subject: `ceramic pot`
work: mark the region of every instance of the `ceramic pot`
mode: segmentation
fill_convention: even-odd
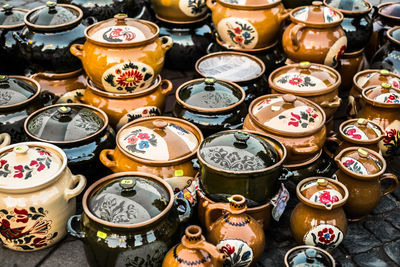
[[[266,78],[264,74],[265,70],[265,65],[261,60],[254,56],[244,53],[227,51],[229,52],[220,52],[212,53],[201,58],[196,63],[195,68],[198,74],[205,78],[207,77],[211,77],[232,82],[240,86],[245,92],[245,103],[248,107],[251,101],[260,96],[265,94],[267,85]]]
[[[164,256],[177,241],[179,223],[187,218],[190,211],[190,203],[185,199],[175,200],[172,189],[167,183],[157,176],[136,172],[126,172],[110,175],[99,180],[86,190],[82,200],[83,210],[82,215],[76,215],[71,217],[68,222],[68,232],[84,242],[86,256],[91,266],[120,266],[141,264],[145,266],[161,266]],[[186,206],[186,213],[182,215],[178,214],[175,202]],[[73,220],[80,220],[79,229],[73,227]],[[139,240],[135,237],[141,236]]]
[[[2,147],[10,145],[11,141],[11,136],[7,133],[0,133],[0,148],[2,148]]]
[[[32,64],[34,69],[39,72],[43,72],[64,73],[74,71],[82,67],[79,60],[72,55],[69,50],[71,45],[84,42],[84,32],[85,26],[81,23],[83,14],[80,9],[72,5],[64,5],[49,1],[46,5],[34,9],[27,13],[24,20],[26,25],[20,32],[14,32],[13,36],[17,42],[21,54]]]
[[[292,22],[286,29],[283,34],[282,41],[283,48],[289,59],[295,62],[308,61],[334,67],[336,67],[347,46],[347,39],[345,34],[340,25],[343,20],[343,13],[333,10],[327,7],[323,7],[321,1],[314,1],[312,6],[298,7],[290,12],[290,18]]]
[[[159,33],[159,29],[157,25],[152,22],[128,18],[126,14],[118,14],[112,19],[99,22],[90,26],[85,29],[85,33],[86,41],[84,45],[77,44],[71,46],[71,53],[81,60],[86,73],[95,86],[108,92],[117,93],[130,93],[148,88],[157,78],[164,64],[164,55],[167,50],[170,49],[173,43],[171,38],[166,36],[158,37]]]
[[[221,0],[207,0],[207,5],[210,9],[212,13],[212,20],[220,38],[223,43],[235,48],[244,49],[256,49],[271,45],[275,42],[279,34],[282,21],[288,17],[288,13],[284,8],[280,0],[272,2],[260,0],[237,1]]]
[[[201,144],[198,150],[197,155],[200,165],[200,184],[206,195],[214,201],[224,202],[234,194],[239,193],[246,197],[248,206],[253,207],[261,205],[271,199],[277,193],[279,186],[279,180],[282,174],[282,165],[286,157],[286,151],[284,147],[280,142],[273,138],[250,132],[233,130],[216,133],[206,138]]]
[[[253,218],[246,213],[247,209],[246,200],[242,195],[233,195],[230,203],[213,203],[204,202],[202,206],[206,208],[205,217],[205,222],[207,230],[207,238],[210,243],[215,244],[220,251],[225,253],[226,257],[225,265],[233,266],[237,265],[244,266],[250,266],[251,264],[255,264],[263,252],[265,245],[265,236],[262,226]],[[212,223],[211,220],[210,213],[214,210],[221,210],[228,212]]]
[[[386,69],[396,74],[400,75],[400,25],[387,31],[387,35],[388,41],[376,52],[372,58],[371,63],[371,68]]]
[[[81,193],[87,183],[83,175],[72,175],[67,166],[67,157],[61,149],[53,145],[39,142],[26,142],[0,148],[0,173],[2,177],[0,185],[0,201],[2,209],[0,210],[1,230],[0,237],[4,246],[11,249],[21,251],[32,251],[46,248],[60,241],[66,234],[66,227],[67,219],[75,213],[76,205],[75,197]]]
[[[341,82],[339,91],[341,95],[347,95],[351,89],[354,76],[363,69],[364,65],[364,52],[363,54],[364,49],[351,53],[344,53],[337,68],[338,71],[341,77]]]
[[[335,180],[322,177],[312,177],[303,180],[296,186],[296,195],[300,201],[292,212],[290,220],[290,226],[293,237],[298,243],[307,245],[319,247],[326,250],[331,250],[337,247],[343,240],[347,230],[347,221],[345,213],[342,206],[345,204],[349,196],[349,193],[345,185]]]
[[[307,5],[311,5],[313,1],[314,0],[282,0],[283,5],[288,9],[292,9],[298,7]]]
[[[172,38],[173,42],[171,49],[166,52],[165,59],[165,66],[170,69],[185,70],[191,70],[198,59],[203,56],[206,55],[208,46],[213,40],[212,28],[207,18],[198,22],[190,23],[180,23],[169,21],[165,21],[159,20],[158,25],[160,28],[160,36],[168,36]],[[192,4],[195,4],[194,0]],[[202,0],[197,1],[201,2]]]
[[[175,94],[176,98],[176,102],[173,108],[173,113],[175,117],[183,119],[192,123],[200,129],[205,137],[217,132],[225,130],[242,128],[243,120],[247,113],[246,106],[244,103],[245,93],[243,89],[237,85],[233,83],[212,78],[201,78],[186,82],[177,89]]]
[[[272,72],[269,78],[269,85],[273,94],[291,94],[303,97],[317,104],[322,107],[326,115],[327,119],[330,119],[339,107],[341,103],[341,99],[338,95],[338,89],[341,83],[341,77],[337,71],[332,68],[323,65],[307,62],[300,62],[302,63],[287,65],[279,68]]]
[[[192,0],[175,0],[171,1],[151,0],[151,2],[153,9],[156,14],[157,18],[162,20],[169,21],[173,21],[177,23],[184,23],[197,22],[207,16],[207,11],[206,0],[190,1]]]
[[[99,160],[100,152],[104,149],[114,148],[115,144],[115,135],[114,131],[108,124],[108,116],[101,110],[88,105],[78,104],[59,104],[43,108],[33,113],[25,120],[24,127],[26,134],[32,140],[45,142],[53,144],[63,149],[67,156],[69,169],[74,173],[81,173],[85,175],[91,183],[102,176],[101,175],[107,172],[107,168],[104,167]]]
[[[0,64],[0,73],[9,75],[16,74],[23,74],[25,69],[28,65],[28,63],[23,56],[19,53],[19,49],[13,36],[13,32],[19,32],[24,26],[24,16],[29,11],[25,9],[15,8],[9,4],[5,4],[0,11],[0,56],[3,62],[7,62],[7,64]]]
[[[191,160],[195,157],[196,151],[203,139],[201,132],[196,126],[184,120],[168,117],[152,117],[138,119],[122,127],[117,134],[116,140],[117,144],[117,148],[103,150],[100,155],[100,161],[114,172],[129,171],[139,171],[152,174],[165,179],[175,177],[194,177],[196,173],[192,165]]]
[[[201,267],[221,267],[226,258],[225,254],[221,252],[212,244],[207,242],[202,234],[202,231],[200,227],[195,225],[191,225],[186,228],[185,233],[181,240],[181,243],[173,247],[166,255],[163,262],[163,267],[188,265],[190,266],[195,265]]]
[[[306,99],[292,95],[271,94],[260,97],[253,101],[249,108],[249,112],[244,121],[243,128],[247,130],[253,130],[275,138],[279,141],[286,147],[287,153],[286,164],[297,164],[301,162],[305,162],[314,157],[322,148],[325,142],[326,136],[326,129],[325,125],[326,117],[325,112],[317,105]]]
[[[284,262],[286,267],[297,267],[310,265],[312,266],[316,266],[335,267],[336,265],[335,261],[331,255],[326,251],[320,248],[313,246],[308,246],[304,245],[302,246],[298,246],[291,249],[285,254]]]
[[[362,219],[375,209],[379,202],[382,196],[386,195],[394,191],[398,184],[398,179],[394,174],[388,173],[384,173],[386,169],[386,162],[380,154],[370,149],[355,147],[350,147],[343,150],[335,157],[335,161],[339,168],[336,174],[337,179],[345,185],[349,191],[349,198],[347,202],[344,206],[344,209],[349,220],[357,221]],[[386,180],[386,179],[391,180],[394,184],[384,191],[381,188],[381,181]]]
[[[372,70],[364,70],[356,74],[353,79],[353,85],[350,91],[350,95],[349,95],[347,111],[350,118],[356,117],[361,108],[365,104],[362,99],[362,90],[369,87],[381,85],[383,83],[387,83],[392,84],[392,88],[400,89],[400,76],[390,72],[384,69],[380,70]]]
[[[362,97],[365,104],[360,111],[358,115],[363,118],[368,119],[380,125],[385,131],[386,135],[383,140],[380,141],[379,146],[382,155],[386,157],[392,155],[398,154],[398,149],[400,146],[399,140],[400,136],[400,110],[399,112],[400,104],[400,91],[392,88],[390,84],[383,82],[381,86],[370,87],[363,90],[362,93]]]

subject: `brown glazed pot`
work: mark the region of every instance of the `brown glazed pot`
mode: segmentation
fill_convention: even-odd
[[[282,38],[282,44],[285,52],[290,59],[295,62],[308,61],[334,67],[336,67],[347,45],[347,39],[345,34],[340,25],[343,20],[343,14],[338,11],[335,11],[327,7],[323,7],[321,1],[314,1],[312,6],[298,7],[290,12],[290,18],[292,22],[285,31]]]
[[[386,169],[386,162],[380,154],[370,149],[355,147],[350,147],[343,150],[335,157],[335,161],[339,168],[336,173],[337,179],[345,185],[349,191],[349,199],[343,207],[349,220],[353,221],[357,221],[362,219],[375,209],[379,202],[382,196],[386,195],[394,191],[398,185],[398,179],[393,173],[384,173]],[[392,180],[395,183],[382,192],[381,182],[386,179]]]
[[[290,226],[294,239],[300,244],[315,246],[328,250],[332,250],[338,246],[344,238],[347,230],[347,221],[346,216],[342,207],[346,202],[349,196],[349,193],[345,185],[335,180],[323,177],[313,177],[302,180],[296,187],[296,195],[300,201],[292,212],[290,222]]]
[[[231,3],[229,0],[207,0],[207,6],[211,9],[212,15],[212,19],[219,36],[224,44],[228,45],[234,48],[259,49],[271,45],[275,42],[279,34],[282,21],[289,16],[280,0],[274,1],[253,0],[241,1],[236,4]]]
[[[347,93],[351,90],[353,78],[356,74],[362,70],[364,66],[364,49],[362,49],[362,50],[350,53],[344,53],[340,60],[340,63],[338,67],[338,72],[340,73],[341,79],[340,89],[341,93]]]
[[[263,251],[265,246],[265,236],[262,226],[253,218],[246,213],[247,208],[244,197],[240,195],[233,195],[230,203],[216,203],[212,204],[204,201],[203,206],[206,210],[205,215],[205,222],[207,230],[207,238],[211,244],[215,244],[218,249],[226,254],[226,258],[225,264],[229,266],[248,266],[256,263]],[[228,212],[212,223],[210,213],[214,210],[223,210]]]
[[[206,0],[193,1],[189,0],[174,0],[170,1],[154,0],[150,1],[158,19],[165,21],[169,21],[179,23],[186,23],[197,22],[207,16],[207,11]]]
[[[226,258],[225,254],[221,252],[212,244],[207,242],[202,234],[202,231],[200,227],[196,225],[192,225],[185,228],[185,233],[181,240],[180,244],[174,246],[166,255],[163,262],[163,267],[177,266],[181,266],[185,265],[189,266],[210,267],[221,267]]]
[[[336,70],[330,67],[305,61],[298,64],[287,65],[279,68],[272,72],[269,78],[269,85],[271,89],[271,93],[286,94],[291,94],[303,97],[319,105],[324,111],[328,120],[330,119],[339,107],[341,103],[341,98],[338,97],[338,89],[341,83],[341,76]]]
[[[167,50],[170,49],[173,43],[171,38],[167,36],[159,37],[159,29],[157,25],[148,21],[127,18],[126,14],[118,14],[113,19],[102,21],[92,25],[85,29],[85,33],[86,41],[84,45],[78,44],[71,45],[71,53],[76,56],[82,61],[83,67],[88,76],[95,86],[109,92],[119,93],[123,93],[143,90],[148,87],[155,81],[163,66],[164,62],[164,56]]]

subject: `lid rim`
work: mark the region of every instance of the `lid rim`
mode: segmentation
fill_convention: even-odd
[[[290,19],[293,22],[299,24],[304,24],[309,27],[322,28],[328,28],[336,26],[339,26],[342,22],[344,18],[344,14],[339,11],[334,10],[339,16],[340,18],[336,21],[327,23],[323,22],[313,22],[303,21],[296,18],[295,18],[294,14],[298,11],[306,7],[314,7],[313,5],[310,5],[306,6],[301,6],[294,9],[289,13]],[[330,8],[328,7],[324,6],[327,8]]]
[[[266,46],[266,47],[251,49],[242,48],[230,47],[223,43],[218,34],[219,33],[215,33],[217,44],[229,50],[231,50],[235,52],[241,52],[246,53],[246,52],[250,53],[261,52],[265,50],[271,49],[277,45],[279,41],[277,40],[270,45]]]
[[[393,32],[397,30],[399,30],[400,32],[400,26],[396,26],[394,27],[393,27],[386,32],[386,34],[390,41],[394,42],[395,44],[400,45],[400,40],[394,39],[394,37],[392,35]]]
[[[378,128],[381,133],[381,135],[376,137],[376,138],[365,140],[357,140],[355,143],[355,139],[353,139],[349,137],[343,132],[343,128],[354,122],[356,122],[361,118],[357,118],[353,119],[347,120],[340,124],[339,129],[340,136],[347,141],[351,143],[356,145],[359,144],[365,144],[365,145],[377,143],[378,142],[386,136],[383,133],[385,132],[383,128],[378,124],[368,119],[364,119],[368,122],[372,124]]]
[[[261,5],[247,5],[233,4],[225,2],[221,0],[216,0],[216,2],[217,2],[223,6],[226,7],[233,9],[246,10],[258,10],[262,8],[265,9],[271,8],[280,5],[278,4],[282,4],[281,0],[278,0],[272,3],[269,3]]]
[[[357,16],[367,14],[371,11],[373,7],[372,4],[365,0],[364,1],[364,3],[367,3],[369,7],[368,8],[367,10],[359,11],[353,11],[341,9],[333,7],[328,4],[327,5],[327,0],[323,0],[324,5],[334,10],[334,11],[338,11],[340,12],[344,15]]]
[[[25,22],[20,23],[22,24],[6,25],[0,25],[0,29],[6,29],[11,30],[9,29],[23,28],[21,27],[25,26]],[[12,8],[12,10],[15,10],[27,13],[30,11],[28,9],[16,8]],[[1,10],[0,11],[1,12],[5,10],[3,9]],[[25,18],[25,15],[24,16]]]
[[[393,16],[382,13],[383,9],[388,6],[396,4],[400,4],[397,2],[389,2],[385,3],[381,3],[379,6],[378,4],[378,12],[379,16],[381,16],[385,18],[396,20],[400,20],[400,17]]]
[[[377,86],[370,86],[363,89],[361,93],[362,95],[362,99],[369,104],[375,107],[388,108],[398,108],[400,107],[400,103],[383,103],[375,100],[367,96],[366,93],[369,90],[379,87],[379,85],[375,85]],[[398,94],[400,94],[400,89],[397,89],[392,87],[389,89],[396,91],[397,91]]]
[[[284,262],[287,267],[289,267],[289,257],[292,253],[298,251],[296,250],[306,249],[311,248],[309,249],[314,249],[318,251],[322,254],[327,256],[330,260],[332,264],[332,266],[336,266],[336,263],[334,259],[329,252],[318,247],[307,245],[300,245],[302,246],[298,246],[294,247],[286,252],[284,259]]]
[[[383,69],[367,69],[359,72],[354,75],[353,80],[353,84],[357,90],[361,93],[365,88],[364,89],[359,86],[358,83],[358,79],[359,79],[361,75],[372,73],[381,73],[379,72]],[[398,75],[394,73],[389,71],[387,77],[394,77],[400,80],[400,75]],[[365,87],[368,88],[370,87]]]

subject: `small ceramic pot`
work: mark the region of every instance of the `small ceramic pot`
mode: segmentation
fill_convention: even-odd
[[[279,180],[282,174],[282,165],[286,157],[286,151],[283,145],[274,138],[265,136],[261,134],[235,130],[218,132],[206,138],[201,144],[198,150],[197,155],[200,165],[200,183],[206,195],[215,201],[219,201],[224,202],[234,194],[239,193],[246,197],[248,206],[253,207],[264,204],[274,196],[278,190],[279,186]]]
[[[53,145],[39,142],[26,142],[0,148],[0,173],[2,177],[0,185],[0,204],[2,208],[0,211],[1,229],[0,237],[4,246],[11,249],[21,251],[32,251],[46,248],[60,241],[66,234],[66,227],[67,219],[75,213],[76,205],[75,197],[82,192],[86,184],[86,178],[81,175],[72,175],[67,166],[67,157],[61,149]]]
[[[339,67],[338,65],[337,69],[341,77],[341,82],[339,91],[341,95],[347,95],[351,89],[353,82],[353,77],[363,69],[365,60],[364,49],[351,53],[344,53],[340,60]]]
[[[10,145],[11,141],[11,136],[7,133],[0,133],[0,148],[2,148],[2,147]]]
[[[267,92],[266,88],[267,86],[266,78],[264,74],[265,70],[265,65],[261,60],[254,56],[245,53],[228,51],[226,52],[220,52],[212,53],[201,58],[196,62],[195,69],[203,78],[211,77],[232,82],[240,86],[245,92],[245,102],[247,106],[251,103],[251,101]]]
[[[84,242],[87,259],[91,266],[120,266],[141,264],[145,266],[161,266],[163,259],[168,251],[178,240],[178,229],[179,223],[187,218],[190,211],[190,203],[185,199],[175,200],[172,189],[167,183],[157,176],[137,172],[125,172],[107,176],[99,180],[87,189],[82,199],[83,211],[82,215],[71,216],[68,222],[68,232]],[[177,202],[186,206],[186,213],[182,215],[178,214],[176,207]],[[79,230],[73,227],[73,220],[80,221]]]
[[[345,34],[340,25],[343,20],[343,13],[333,10],[327,7],[323,7],[321,1],[314,1],[312,6],[298,7],[290,12],[290,18],[292,22],[284,32],[282,39],[282,45],[285,52],[290,59],[295,62],[308,61],[334,67],[336,67],[342,55],[345,51],[347,46],[347,39]]]
[[[382,69],[386,69],[396,74],[400,75],[400,26],[396,26],[387,31],[387,35],[388,41],[376,52],[372,58],[371,63],[371,68]]]
[[[226,257],[224,253],[219,251],[217,247],[207,242],[202,234],[202,231],[200,227],[195,225],[191,225],[186,228],[185,233],[181,240],[181,243],[173,247],[166,255],[163,261],[163,267],[180,266],[184,264],[189,266],[210,267],[222,267]]]
[[[86,73],[95,86],[103,90],[114,93],[130,93],[148,88],[157,78],[164,64],[164,55],[167,50],[170,49],[173,43],[171,38],[167,36],[159,37],[159,29],[157,25],[151,22],[127,18],[126,14],[118,14],[112,19],[99,22],[90,26],[85,29],[85,33],[86,41],[84,45],[77,44],[71,46],[71,53],[81,60]]]
[[[327,119],[330,119],[339,107],[341,103],[341,99],[338,95],[338,89],[341,83],[341,75],[335,70],[327,66],[308,62],[300,62],[302,63],[287,65],[279,68],[272,72],[269,78],[269,85],[273,94],[291,94],[303,97],[317,104],[322,107],[326,115]]]
[[[201,131],[194,125],[184,120],[168,117],[152,117],[138,119],[122,127],[117,134],[116,140],[117,144],[117,148],[103,150],[100,155],[100,161],[114,172],[129,171],[139,171],[152,174],[162,178],[183,177],[194,177],[196,173],[192,165],[191,160],[195,157],[196,151],[203,139]]]
[[[217,0],[207,0],[207,6],[211,9],[212,15],[212,20],[215,26],[217,32],[223,43],[239,49],[256,49],[271,45],[275,42],[279,34],[282,21],[288,17],[288,13],[284,8],[280,0],[272,2],[256,0],[241,1]]]
[[[49,1],[45,6],[41,6],[30,11],[26,15],[24,20],[26,25],[20,32],[14,32],[13,36],[16,40],[21,54],[33,65],[32,68],[39,72],[43,72],[64,73],[74,71],[82,67],[78,59],[69,52],[71,44],[84,43],[84,32],[85,26],[81,23],[83,14],[79,8],[72,5],[64,5]]]
[[[375,209],[379,202],[382,196],[386,195],[394,191],[399,183],[396,175],[389,173],[384,173],[386,169],[386,162],[380,154],[370,149],[355,147],[350,147],[343,150],[335,157],[335,161],[339,168],[336,174],[337,179],[345,185],[349,191],[349,198],[347,202],[344,206],[345,211],[348,219],[352,221],[357,221],[362,219]],[[381,188],[381,181],[386,180],[386,179],[390,180],[394,183],[383,192]]]
[[[183,119],[192,123],[200,129],[205,137],[217,132],[225,130],[242,128],[243,120],[247,113],[246,106],[244,103],[245,93],[243,89],[237,85],[233,83],[212,78],[201,78],[186,82],[179,87],[176,91],[176,102],[173,108],[173,113],[175,117]]]
[[[287,151],[287,155],[286,164],[297,164],[301,162],[306,162],[320,152],[326,140],[326,129],[325,125],[326,117],[325,112],[317,105],[306,99],[292,95],[271,94],[260,97],[253,101],[249,108],[249,113],[246,117],[243,125],[243,129],[256,131],[275,138],[285,146]]]
[[[286,267],[314,266],[335,267],[336,265],[335,261],[331,255],[326,251],[320,248],[313,246],[308,246],[304,245],[302,246],[298,246],[291,249],[285,254],[284,262]]]
[[[184,23],[197,22],[207,16],[207,11],[206,0],[190,1],[192,0],[175,0],[166,2],[161,0],[151,0],[152,7],[158,19],[169,21],[173,21],[177,23]]]
[[[319,247],[326,250],[331,250],[337,247],[343,240],[347,230],[347,221],[345,213],[342,206],[348,201],[349,193],[345,185],[335,180],[322,177],[313,177],[302,180],[296,187],[296,195],[300,201],[292,212],[290,220],[290,227],[294,238],[298,243],[307,245]]]

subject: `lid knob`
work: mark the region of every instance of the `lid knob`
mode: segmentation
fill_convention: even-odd
[[[364,158],[368,157],[368,152],[365,150],[361,148],[360,148],[357,150],[360,157]]]
[[[381,87],[386,89],[390,89],[391,88],[391,84],[389,83],[384,83],[386,82],[382,83],[381,82]]]
[[[71,108],[70,107],[62,106],[58,108],[57,111],[62,114],[67,114],[71,112]]]
[[[188,226],[185,230],[185,236],[186,240],[190,243],[195,243],[201,240],[202,232],[201,228],[199,226],[195,225],[190,225],[192,226]]]
[[[234,133],[234,137],[235,137],[237,143],[244,144],[246,144],[247,141],[250,137],[247,133],[239,131],[238,131]]]
[[[319,187],[324,187],[324,188],[328,186],[328,181],[325,179],[320,178],[320,179],[317,180],[317,183]]]
[[[205,84],[208,85],[214,85],[216,81],[216,79],[211,77],[208,77],[204,79]]]
[[[55,10],[56,4],[57,6],[56,2],[51,1],[47,1],[46,4],[46,5],[49,9],[50,10]]]
[[[308,260],[309,259],[314,259],[317,255],[317,251],[314,249],[309,248],[304,251],[304,252]]]
[[[233,210],[235,210],[239,211],[245,209],[246,209],[246,203],[245,205],[246,199],[241,195],[232,195],[230,199],[229,197],[230,204],[230,208]]]
[[[136,184],[136,180],[131,179],[127,178],[128,179],[122,179],[119,184],[122,189],[122,191],[133,191]]]
[[[363,118],[359,118],[357,121],[357,124],[362,125],[367,125],[368,122],[369,121]]]
[[[384,76],[386,76],[390,74],[389,70],[385,69],[381,69],[383,70],[380,70],[380,74]]]
[[[284,94],[286,95],[282,95],[284,96],[282,97],[284,101],[290,103],[292,103],[298,98],[294,95],[290,94]]]
[[[13,149],[13,151],[17,154],[25,154],[29,149],[30,148],[26,145],[18,145],[20,146],[15,146]]]
[[[0,75],[0,82],[4,82],[8,81],[9,77],[6,75]]]
[[[126,19],[127,17],[128,19],[128,15],[123,13],[118,13],[120,14],[117,14],[113,17],[118,20],[122,20],[122,21]]]
[[[153,123],[153,125],[157,128],[163,129],[164,128],[169,125],[168,124],[166,121],[158,119],[159,120],[155,120]]]
[[[318,7],[323,5],[323,2],[321,1],[313,1],[312,4],[314,6],[318,6]]]
[[[308,69],[311,65],[309,61],[304,61],[299,63],[299,67],[302,69]]]
[[[12,14],[12,9],[15,8],[11,5],[7,3],[8,4],[4,4],[3,7],[2,5],[3,9],[7,15]]]

